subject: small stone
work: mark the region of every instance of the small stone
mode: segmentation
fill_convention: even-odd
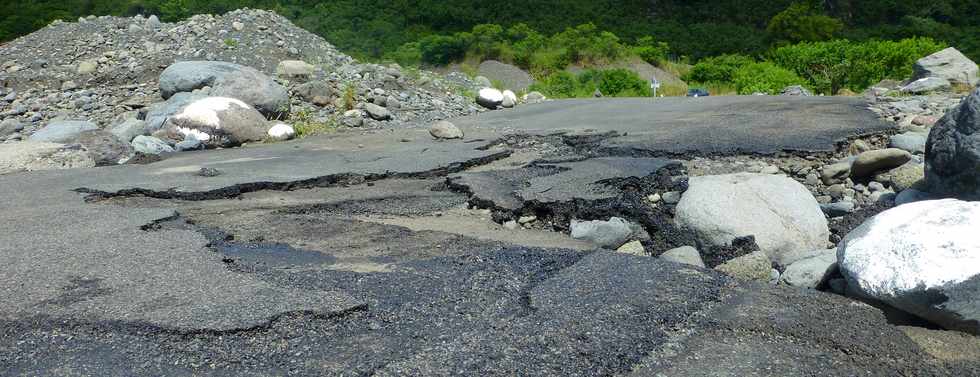
[[[151,155],[158,155],[164,153],[169,153],[174,152],[174,149],[168,144],[156,137],[140,135],[134,138],[131,144],[136,152]]]
[[[648,196],[647,199],[649,202],[655,204],[661,201],[662,199],[660,194],[656,193],[655,193]]]
[[[241,22],[236,21],[232,23],[232,28],[237,31],[241,31],[243,30],[245,25]]]
[[[616,250],[617,252],[635,255],[640,256],[647,256],[645,249],[641,242],[635,240],[627,243],[623,245]]]
[[[866,141],[859,139],[855,139],[850,145],[848,149],[850,155],[858,155],[865,152],[872,150],[872,148]]]
[[[771,273],[772,267],[771,262],[766,254],[760,251],[756,251],[749,254],[735,258],[715,267],[715,270],[725,273],[742,280],[769,282],[771,277]]]
[[[697,249],[691,246],[683,246],[678,248],[670,249],[659,256],[661,259],[677,263],[690,265],[704,268],[705,265]]]
[[[674,191],[669,192],[662,193],[662,200],[667,204],[676,204],[680,201],[682,197],[682,193]]]
[[[278,141],[283,141],[291,139],[295,136],[296,133],[293,127],[287,124],[282,123],[278,123],[269,129],[267,133],[270,139]]]
[[[429,129],[429,134],[438,139],[460,139],[464,137],[464,135],[462,131],[452,123],[448,121],[442,120],[432,125]]]
[[[207,167],[203,167],[196,173],[198,176],[207,177],[213,177],[221,175],[223,173],[219,170],[214,168]]]
[[[518,219],[518,222],[523,225],[535,222],[538,218],[535,216],[532,215],[528,216],[523,216]]]
[[[391,112],[387,109],[381,106],[376,105],[371,103],[364,103],[364,109],[371,118],[375,120],[382,121],[391,119]]]
[[[850,201],[841,201],[837,202],[819,205],[821,209],[828,217],[838,217],[846,215],[855,211],[855,204]]]
[[[504,228],[508,229],[509,230],[514,230],[518,228],[518,224],[517,222],[513,220],[510,220],[503,223]]]
[[[588,221],[571,220],[571,235],[573,239],[591,241],[597,245],[603,247],[610,249],[617,249],[625,243],[632,233],[632,229],[628,221],[614,216],[607,221],[598,220]]]
[[[851,172],[851,162],[841,162],[825,166],[822,170],[821,175],[822,182],[826,185],[832,185],[841,182],[849,176]]]
[[[760,171],[763,174],[776,174],[780,173],[780,169],[779,168],[775,166],[770,165],[765,167]]]

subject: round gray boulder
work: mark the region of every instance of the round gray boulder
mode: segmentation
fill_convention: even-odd
[[[814,197],[803,185],[792,179],[779,175],[740,173],[735,174],[694,177],[690,178],[690,187],[683,195],[676,208],[675,222],[680,228],[692,231],[703,249],[710,246],[726,246],[739,237],[752,235],[761,249],[774,261],[780,264],[784,254],[825,248],[829,237],[827,221]]]
[[[463,132],[451,122],[443,120],[435,123],[429,129],[430,135],[438,139],[460,139],[464,137]]]
[[[161,73],[159,81],[161,94],[164,99],[168,99],[177,93],[189,92],[206,87],[210,87],[209,96],[236,98],[252,106],[265,116],[270,118],[288,115],[290,103],[286,89],[264,74],[253,68],[227,62],[209,61],[187,61],[173,64],[167,68]]]

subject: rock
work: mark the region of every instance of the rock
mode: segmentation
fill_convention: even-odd
[[[571,237],[578,240],[587,240],[599,246],[613,250],[617,249],[625,243],[633,232],[628,221],[617,217],[613,217],[606,221],[599,220],[587,221],[571,220]]]
[[[790,86],[783,89],[780,95],[787,96],[812,96],[812,93],[803,87],[798,85]]]
[[[715,267],[715,270],[720,271],[742,280],[769,282],[771,278],[772,265],[770,260],[764,252],[758,251],[729,260]]]
[[[490,78],[501,83],[504,87],[519,91],[525,91],[534,81],[530,74],[518,67],[513,65],[504,63],[494,60],[486,60],[481,62],[478,68],[479,74],[484,77]],[[488,87],[493,85],[484,85]]]
[[[500,105],[505,108],[512,108],[516,106],[517,102],[517,98],[515,93],[509,90],[502,91],[503,96],[503,100]]]
[[[163,25],[159,19],[156,15],[150,15],[146,20],[144,24],[147,29],[154,30],[159,28]]]
[[[535,91],[531,91],[533,92],[528,93],[523,96],[523,102],[530,104],[539,103],[544,101],[547,99],[542,93]]]
[[[278,141],[283,141],[291,139],[295,136],[296,133],[293,127],[287,124],[281,123],[277,123],[266,132],[270,139]]]
[[[827,216],[832,217],[840,217],[854,212],[855,208],[854,202],[848,201],[833,202],[835,203],[820,204],[820,208]]]
[[[980,70],[976,64],[956,49],[950,47],[921,59],[916,62],[913,67],[914,72],[912,80],[917,80],[929,77],[939,78],[944,79],[951,83],[964,85],[970,87],[976,87],[980,81]]]
[[[267,134],[267,123],[263,116],[253,108],[241,100],[225,97],[206,97],[191,102],[185,106],[177,113],[167,119],[162,129],[177,140],[184,140],[189,134],[209,147],[227,147],[236,146],[247,142],[263,140]]]
[[[929,127],[933,126],[938,120],[937,118],[932,116],[918,115],[913,118],[911,122],[914,125],[924,126]]]
[[[886,173],[879,174],[875,176],[875,180],[880,182],[887,183],[895,192],[900,192],[914,186],[925,178],[924,164],[912,161]]]
[[[603,93],[598,89],[595,89],[595,90],[592,95],[595,98],[599,98],[603,97]]]
[[[315,70],[315,66],[299,60],[286,60],[279,63],[276,69],[276,75],[280,77],[289,79],[304,78],[308,78],[312,76]]]
[[[682,193],[675,191],[665,192],[661,195],[661,198],[665,204],[676,204],[680,202],[682,197]]]
[[[639,256],[648,256],[642,243],[639,241],[634,240],[626,243],[616,249],[617,252],[629,254]]]
[[[371,103],[364,103],[364,109],[368,116],[375,120],[383,121],[391,119],[391,112],[387,109],[381,106]]]
[[[74,142],[82,145],[98,166],[116,165],[132,156],[133,150],[128,141],[122,141],[113,134],[107,131],[101,130],[89,130],[81,133]]]
[[[825,166],[824,166],[821,172],[821,181],[826,185],[831,185],[841,183],[851,175],[851,162],[841,162]]]
[[[205,145],[201,141],[197,139],[192,135],[188,135],[184,140],[174,145],[174,150],[178,152],[189,151],[204,149]]]
[[[711,246],[726,246],[738,237],[754,235],[756,243],[776,262],[780,262],[782,254],[800,250],[811,250],[824,248],[830,235],[827,221],[812,194],[801,184],[790,178],[780,175],[769,175],[746,173],[724,175],[691,177],[690,186],[676,207],[675,223],[681,228],[693,231],[701,249]]]
[[[8,118],[3,120],[0,124],[0,137],[5,137],[14,133],[23,131],[25,127],[23,123],[16,119],[12,118]]]
[[[925,77],[912,81],[899,89],[900,91],[913,94],[925,94],[934,92],[949,91],[952,87],[951,83],[946,79],[934,77]]]
[[[697,249],[690,246],[683,246],[668,250],[659,256],[659,258],[672,262],[696,266],[704,269],[705,265]]]
[[[919,132],[906,132],[906,133],[894,135],[890,137],[889,147],[901,149],[914,154],[925,154],[925,147],[928,136],[928,134]]]
[[[475,83],[481,87],[486,88],[492,88],[493,84],[490,79],[484,76],[476,76],[473,80]]]
[[[851,165],[851,172],[850,176],[853,178],[863,178],[868,177],[878,172],[891,170],[900,166],[910,161],[912,157],[910,153],[904,150],[893,148],[875,150],[861,153],[854,161]]]
[[[37,131],[30,136],[29,140],[38,142],[61,143],[67,143],[72,141],[78,137],[82,132],[92,130],[98,129],[98,126],[93,123],[86,121],[73,121],[57,120],[51,122],[45,127]]]
[[[232,28],[237,31],[243,31],[245,26],[244,23],[238,21],[234,21],[232,24]]]
[[[897,194],[894,200],[895,206],[899,206],[910,203],[931,200],[939,199],[938,197],[932,194],[927,192],[921,191],[915,188],[911,188],[904,190]]]
[[[79,63],[77,67],[76,72],[80,75],[86,75],[90,74],[95,73],[98,67],[98,62],[93,60],[87,60]]]
[[[861,153],[872,150],[872,148],[866,141],[859,139],[855,139],[849,146],[848,150],[850,155],[858,155]]]
[[[533,215],[528,215],[530,216],[522,216],[518,219],[518,223],[522,225],[525,225],[530,224],[536,221],[537,217]]]
[[[159,83],[161,95],[166,100],[178,93],[189,92],[206,87],[211,87],[208,95],[218,97],[228,97],[240,100],[250,105],[269,118],[283,118],[289,114],[289,98],[286,89],[267,76],[252,68],[232,63],[215,61],[187,61],[173,64],[162,72],[159,79]]]
[[[132,141],[137,136],[147,134],[146,124],[144,121],[134,118],[130,118],[117,125],[112,127],[109,131],[123,142],[128,143]]]
[[[87,152],[80,148],[73,148],[56,143],[25,141],[24,142],[0,144],[0,175],[26,171],[33,171],[95,167],[95,162]]]
[[[504,100],[504,96],[502,92],[496,89],[492,88],[482,88],[478,93],[476,100],[478,104],[488,109],[494,110],[501,106]]]
[[[655,193],[648,196],[647,197],[647,201],[653,204],[655,204],[661,201],[662,199],[661,195],[657,193]]]
[[[929,191],[937,194],[971,200],[980,200],[980,130],[980,87],[958,105],[947,112],[931,130],[927,142],[925,156],[925,175]]]
[[[816,288],[829,279],[837,269],[837,253],[836,249],[822,250],[816,255],[791,263],[783,272],[780,276],[780,282],[787,285],[792,286],[810,288]]]
[[[430,135],[438,139],[460,139],[464,137],[463,132],[451,122],[443,120],[435,123],[429,129]]]
[[[980,203],[947,199],[907,204],[884,211],[852,231],[842,241],[837,257],[841,272],[848,284],[848,289],[862,298],[875,300],[926,319],[945,328],[980,334],[980,295],[976,295],[980,287],[980,238],[975,234],[980,227]]]
[[[517,222],[513,220],[509,220],[503,223],[504,228],[508,229],[509,230],[516,230],[519,226]]]
[[[163,141],[153,136],[145,136],[142,135],[135,137],[131,144],[135,152],[151,155],[158,155],[164,153],[171,153],[175,150],[169,145]]]
[[[318,97],[323,104],[317,103],[319,105],[329,104],[331,98],[335,96],[334,90],[332,88],[326,81],[311,81],[298,86],[294,88],[294,92],[307,102],[315,102],[316,104]]]

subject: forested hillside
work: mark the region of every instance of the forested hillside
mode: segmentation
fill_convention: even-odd
[[[672,0],[526,0],[515,6],[483,1],[400,0],[346,0],[326,1],[304,0],[39,0],[29,2],[7,1],[0,4],[0,40],[8,40],[40,28],[55,19],[69,20],[88,14],[132,15],[137,14],[157,14],[170,22],[197,13],[220,13],[243,7],[271,9],[290,18],[300,26],[321,35],[344,51],[361,58],[380,58],[404,45],[430,35],[469,31],[478,24],[492,23],[507,27],[523,23],[547,36],[581,24],[592,23],[630,43],[647,36],[668,44],[674,57],[686,56],[693,60],[728,53],[760,55],[775,45],[803,40],[838,38],[861,40],[876,38],[894,40],[916,36],[927,36],[958,48],[976,60],[980,58],[980,0],[845,0],[803,1],[811,11],[788,12],[782,20],[773,18],[800,0],[726,0],[704,1]]]

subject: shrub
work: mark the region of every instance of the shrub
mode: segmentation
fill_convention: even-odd
[[[402,45],[396,50],[386,56],[386,59],[392,60],[403,66],[412,67],[420,65],[422,61],[422,55],[420,45],[418,42],[411,42]]]
[[[634,72],[624,69],[610,69],[608,70],[586,70],[577,76],[566,71],[560,71],[550,74],[532,86],[529,90],[539,91],[552,98],[576,98],[591,97],[596,88],[606,96],[616,97],[637,96],[650,96],[650,90],[647,82]]]
[[[858,43],[845,40],[839,40],[824,42],[805,42],[794,45],[777,48],[769,53],[770,60],[782,67],[792,70],[808,81],[815,91],[826,94],[834,94],[844,88],[859,92],[884,79],[904,80],[912,74],[912,65],[916,60],[945,48],[945,45],[928,38],[912,38],[899,41],[869,41]]]
[[[806,82],[793,72],[769,62],[763,62],[759,63],[755,63],[744,66],[734,73],[733,80],[738,94],[751,94],[759,92],[770,94],[778,94],[786,87],[792,85],[801,85]]]
[[[804,41],[821,41],[830,39],[843,29],[843,23],[836,19],[819,13],[808,4],[800,3],[794,3],[785,10],[774,16],[768,24],[767,31],[775,41],[785,43],[792,43]]]
[[[745,66],[756,62],[753,58],[741,55],[723,55],[704,59],[695,64],[689,73],[683,76],[683,80],[688,81],[707,83],[708,82],[731,82],[736,71]]]
[[[668,57],[667,55],[669,50],[667,43],[661,42],[655,42],[652,37],[649,36],[638,39],[636,45],[632,49],[632,53],[649,63],[658,66],[662,65],[662,62],[666,61]]]
[[[421,59],[423,63],[434,65],[445,65],[463,58],[466,53],[467,46],[463,38],[456,36],[432,35],[424,38],[419,41],[419,47]]]

